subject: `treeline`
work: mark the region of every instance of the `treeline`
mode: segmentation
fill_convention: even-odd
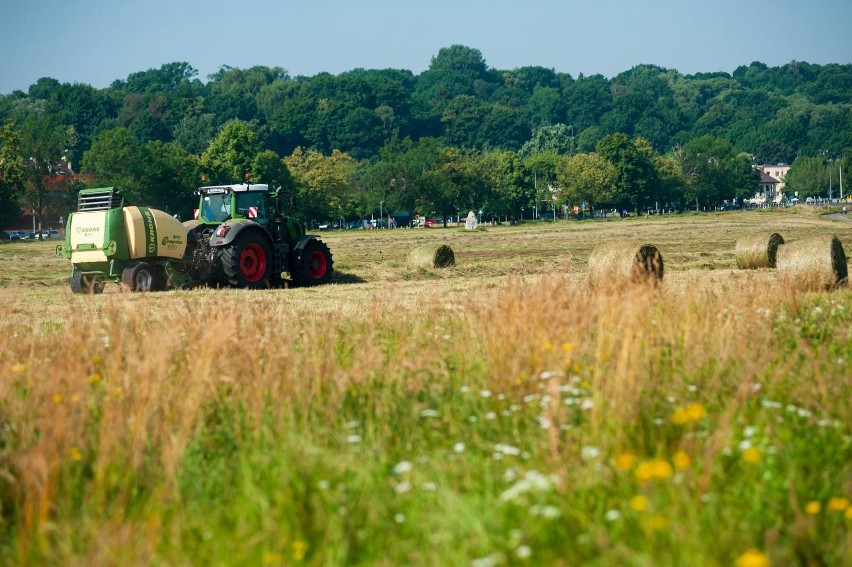
[[[489,68],[479,50],[457,45],[441,49],[420,76],[405,70],[354,70],[340,74],[290,77],[284,69],[263,67],[241,69],[224,66],[204,83],[188,63],[172,63],[134,74],[103,89],[42,78],[27,90],[0,96],[0,124],[5,124],[0,142],[0,201],[25,203],[40,213],[47,207],[66,208],[74,187],[58,191],[43,179],[69,163],[92,183],[117,184],[153,205],[183,213],[202,173],[212,180],[232,182],[250,172],[254,180],[287,186],[298,214],[311,219],[376,213],[380,206],[430,213],[485,208],[496,214],[520,216],[523,208],[580,204],[636,208],[674,203],[700,205],[753,194],[758,185],[751,164],[787,162],[806,156],[824,165],[800,183],[819,188],[828,174],[825,159],[845,157],[852,146],[852,65],[813,65],[799,61],[772,68],[757,62],[733,72],[689,75],[645,64],[608,79],[600,75],[576,77],[534,65],[506,71]]]

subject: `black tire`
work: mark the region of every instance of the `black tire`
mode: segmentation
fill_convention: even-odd
[[[295,283],[301,286],[311,286],[324,284],[330,282],[333,272],[333,257],[327,245],[319,239],[312,239],[306,243],[298,261],[295,254],[291,258],[291,266],[290,273]]]
[[[146,262],[138,262],[126,267],[122,272],[122,283],[132,292],[148,292],[161,290],[162,284],[162,279],[160,271]]]
[[[223,278],[225,284],[233,287],[255,289],[264,289],[270,287],[273,261],[269,246],[264,237],[254,230],[249,230],[238,235],[231,244],[223,248],[220,255],[221,259]]]
[[[72,266],[72,274],[69,280],[70,287],[73,293],[86,293],[99,294],[103,292],[104,287],[104,283],[100,280],[83,275],[81,271],[76,266]]]

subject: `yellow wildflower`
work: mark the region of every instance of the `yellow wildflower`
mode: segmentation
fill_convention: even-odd
[[[736,560],[736,567],[768,567],[772,564],[766,555],[755,549],[749,549]]]
[[[100,374],[96,373],[91,375],[88,378],[88,382],[91,383],[95,383],[99,382],[102,378]]]
[[[826,507],[828,511],[846,511],[849,507],[849,500],[846,498],[838,497],[834,497],[829,500]]]
[[[570,343],[564,343],[562,346],[562,350],[565,352],[569,352],[574,349],[574,345]]]
[[[580,387],[584,389],[589,389],[590,387],[590,383],[587,381],[585,380],[580,383]]]
[[[816,501],[811,501],[806,504],[805,510],[807,514],[811,515],[815,515],[819,514],[821,510],[821,506],[820,502]]]
[[[667,461],[660,459],[654,459],[654,460],[642,462],[637,467],[635,472],[637,480],[643,483],[652,480],[665,480],[671,477],[673,472],[671,465]]]
[[[114,396],[117,398],[121,398],[123,394],[123,392],[122,388],[116,388],[114,391]]]
[[[660,515],[651,515],[642,519],[642,524],[643,528],[647,531],[654,532],[664,530],[668,524],[666,518]]]
[[[852,520],[852,506],[850,506],[846,508],[844,515],[847,520]]]
[[[645,496],[641,495],[636,495],[630,499],[630,506],[633,510],[638,512],[642,512],[646,510],[648,506],[648,500]]]
[[[690,467],[691,463],[691,459],[687,453],[683,451],[677,451],[674,455],[672,459],[675,467],[679,470],[684,470]]]
[[[652,468],[648,462],[642,462],[636,467],[635,474],[636,478],[640,483],[644,483],[650,481],[653,477]]]
[[[677,425],[682,425],[688,422],[689,420],[686,410],[683,408],[677,408],[672,414],[670,418],[671,422]]]
[[[545,343],[544,348],[545,351],[549,351],[553,350],[553,344],[549,341]]]
[[[691,420],[696,421],[703,419],[706,415],[706,411],[703,405],[699,403],[695,403],[687,406],[686,410],[687,414]]]
[[[300,540],[293,541],[293,559],[296,561],[300,561],[304,558],[306,550],[308,546],[305,542]]]
[[[13,373],[21,373],[25,371],[27,366],[21,363],[17,363],[13,365],[11,369]]]
[[[629,453],[622,453],[614,456],[614,465],[616,469],[624,471],[632,469],[636,462],[636,458],[633,454]]]
[[[63,397],[59,394],[55,394],[53,397],[53,402],[58,405],[59,404],[61,404],[63,400]]]
[[[670,420],[677,425],[682,425],[694,421],[698,421],[702,419],[706,416],[706,411],[703,405],[699,403],[694,403],[687,406],[675,409],[671,416]]]
[[[670,464],[664,460],[659,459],[652,461],[653,473],[653,477],[660,480],[665,480],[671,477],[673,472]]]
[[[92,364],[96,365],[100,364],[102,360],[100,356],[98,354],[94,354],[90,357],[90,362],[91,360]]]
[[[82,460],[82,455],[79,450],[75,447],[71,447],[69,454],[71,459],[78,462]]]
[[[272,552],[264,552],[262,556],[262,563],[265,565],[277,565],[282,563],[282,557],[280,554]]]
[[[761,452],[755,447],[751,446],[743,450],[742,456],[743,460],[748,463],[753,464],[757,463],[761,460],[762,456]]]

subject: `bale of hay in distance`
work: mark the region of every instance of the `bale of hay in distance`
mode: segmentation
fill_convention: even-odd
[[[431,244],[417,247],[411,250],[408,257],[408,262],[411,266],[420,268],[429,269],[448,267],[455,265],[455,258],[452,249],[447,245],[437,245]]]
[[[662,281],[664,273],[663,257],[654,245],[628,241],[618,241],[597,245],[589,258],[588,269],[589,284],[594,287],[616,286],[637,283],[649,283],[655,285]]]
[[[824,235],[807,238],[800,241],[790,242],[779,248],[777,263],[777,271],[780,280],[799,289],[808,290],[819,290],[830,289],[844,285],[848,282],[847,258],[840,240],[835,236]]]
[[[742,269],[776,268],[777,253],[779,246],[784,244],[784,239],[779,233],[761,233],[743,237],[737,240],[735,249],[737,268]]]

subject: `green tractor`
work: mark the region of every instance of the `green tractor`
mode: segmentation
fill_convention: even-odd
[[[309,286],[328,283],[333,275],[333,259],[327,245],[313,235],[306,235],[300,223],[281,215],[278,191],[271,192],[267,184],[245,184],[200,187],[196,192],[200,202],[194,220],[181,223],[167,213],[151,208],[128,205],[114,188],[85,189],[80,192],[77,211],[69,216],[65,243],[56,247],[56,254],[72,261],[71,289],[75,292],[91,291],[99,294],[107,280],[122,283],[132,291],[150,291],[206,285],[259,289],[280,286],[284,280],[283,273],[287,271],[296,285]]]

